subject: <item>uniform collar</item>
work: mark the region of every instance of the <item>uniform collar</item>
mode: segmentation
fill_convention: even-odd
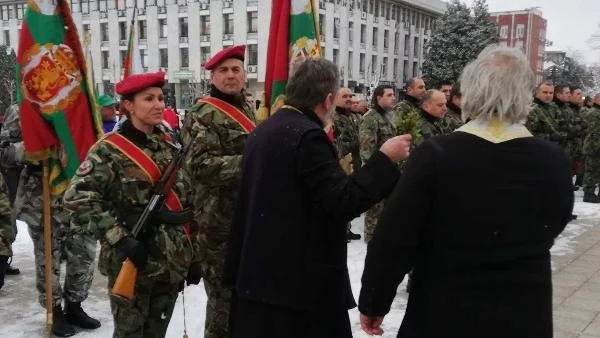
[[[245,95],[243,94],[243,90],[240,94],[234,95],[226,94],[219,90],[213,85],[211,85],[210,94],[210,96],[221,100],[231,104],[239,108],[244,106],[245,99]]]
[[[156,137],[166,136],[160,129],[160,128],[155,126],[151,135],[148,135],[136,128],[132,123],[130,119],[124,121],[119,129],[119,133],[121,134],[131,141],[139,147],[148,147],[153,142]]]
[[[419,102],[420,100],[412,96],[407,94],[404,99],[416,107],[419,107]]]
[[[534,103],[541,106],[545,107],[549,106],[549,104],[542,101],[536,97],[534,99]]]
[[[424,118],[429,122],[433,124],[437,121],[439,120],[439,118],[432,115],[423,109],[421,107],[420,111],[420,115]]]

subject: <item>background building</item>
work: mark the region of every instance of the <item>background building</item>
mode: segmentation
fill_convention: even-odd
[[[543,18],[540,10],[536,8],[524,9],[526,10],[516,11],[498,12],[490,13],[492,20],[498,25],[499,38],[500,44],[521,49],[528,58],[532,70],[536,76],[536,82],[540,82],[543,77],[544,53],[545,47],[552,44],[546,38],[546,33],[547,21]]]
[[[148,71],[164,70],[168,76],[167,96],[171,102],[176,102],[177,108],[187,108],[194,97],[208,84],[209,75],[201,66],[209,57],[224,47],[237,44],[247,44],[246,66],[248,73],[248,89],[258,97],[263,94],[271,5],[271,0],[137,0],[138,14],[136,25],[143,67]],[[344,85],[362,91],[379,83],[389,83],[400,86],[409,78],[420,75],[420,67],[423,61],[423,46],[431,36],[435,19],[445,11],[446,3],[436,0],[318,0],[319,21],[325,57],[339,65]],[[112,93],[114,85],[121,77],[123,60],[126,53],[129,26],[136,0],[70,0],[74,19],[83,41],[85,35],[90,36],[89,52],[92,57],[95,80],[102,92]],[[7,44],[16,49],[26,1],[18,0],[0,0],[0,44]]]

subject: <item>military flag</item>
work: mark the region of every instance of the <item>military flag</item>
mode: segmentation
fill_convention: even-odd
[[[137,11],[137,7],[134,9],[130,25],[127,54],[124,61],[123,68],[123,78],[124,78],[133,74],[141,73],[142,71],[141,57],[139,52],[137,36],[135,31],[135,27]]]
[[[87,86],[89,82],[86,63],[81,45],[67,2],[63,0],[29,0],[22,25],[19,41],[17,60],[17,85],[22,125],[22,133],[27,159],[36,161],[49,160],[51,191],[57,195],[63,192],[90,148],[102,134],[102,127],[97,109],[93,90]]]
[[[321,51],[315,6],[314,0],[273,0],[267,54],[267,59],[265,83],[265,91],[262,105],[258,114],[258,120],[264,120],[272,114],[282,105],[284,93],[290,70],[290,66],[296,59],[309,56],[321,56]]]

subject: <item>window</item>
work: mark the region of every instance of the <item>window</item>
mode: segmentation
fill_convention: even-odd
[[[500,27],[500,34],[499,32],[500,38],[506,39],[508,36],[508,26],[506,25],[504,25]]]
[[[337,65],[339,64],[339,50],[337,49],[333,49],[333,57],[332,62]]]
[[[393,77],[396,78],[398,74],[398,60],[396,57],[393,62]]]
[[[200,16],[200,35],[210,35],[210,16],[208,15],[204,15]]]
[[[521,38],[521,40],[524,36],[524,32],[525,28],[523,24],[518,24],[516,30],[516,37],[517,39]]]
[[[168,49],[164,48],[160,48],[162,49],[159,49],[159,57],[160,67],[165,68],[169,67],[168,66]]]
[[[165,19],[159,19],[159,37],[162,38],[167,38],[168,36],[167,20]]]
[[[109,41],[108,24],[109,23],[100,23],[101,35],[101,41],[103,42],[107,42]]]
[[[8,6],[9,5],[5,5],[1,6],[1,14],[2,20],[7,20],[9,19]]]
[[[364,53],[360,53],[359,60],[359,69],[360,73],[364,73],[365,71],[365,55]]]
[[[409,35],[405,35],[404,50],[404,55],[407,56],[409,55],[410,45],[410,39]]]
[[[24,9],[24,4],[17,4],[17,9],[16,11],[17,19],[23,19]]]
[[[182,17],[180,18],[179,19],[179,31],[180,37],[188,37],[188,18],[186,17]]]
[[[413,62],[413,77],[417,77],[418,75],[418,64],[417,62]]]
[[[109,52],[107,51],[102,51],[101,54],[102,64],[102,68],[105,69],[109,69]]]
[[[376,27],[373,28],[372,43],[373,47],[375,47],[377,46],[378,38],[378,28]]]
[[[397,31],[395,34],[394,43],[395,54],[397,54],[397,52],[399,48],[399,43],[400,35]]]
[[[248,65],[257,65],[258,63],[257,58],[258,60],[258,49],[256,44],[251,44],[247,46],[248,48]]]
[[[116,0],[116,4],[117,10],[125,10],[125,0]]]
[[[223,14],[223,25],[224,25],[223,29],[223,33],[226,34],[233,34],[234,30],[233,15],[230,13],[226,14]]]
[[[339,18],[335,18],[334,21],[334,26],[333,35],[334,39],[339,39],[340,33],[340,20]]]
[[[210,53],[210,47],[201,47],[201,65],[203,66],[205,62],[209,60],[211,56]]]
[[[127,52],[129,51],[125,50],[120,50],[119,53],[120,51],[121,64],[124,65],[125,63],[125,61],[127,57]]]
[[[384,48],[388,48],[389,46],[389,32],[388,30],[384,30]]]
[[[188,68],[189,66],[189,53],[188,48],[180,48],[180,68]]]
[[[414,46],[413,44],[414,52],[414,57],[418,57],[419,53],[420,46],[419,45],[419,39],[420,38],[416,37],[414,39]]]
[[[157,6],[160,7],[164,7],[165,5],[165,0],[157,0],[156,3]]]
[[[403,62],[403,80],[405,83],[408,79],[408,62],[409,61],[405,60]]]
[[[352,50],[351,52],[350,50],[348,53],[348,59],[347,63],[348,67],[348,75],[351,76],[352,74],[353,55],[353,54]]]
[[[373,54],[370,66],[370,70],[371,74],[375,74],[378,67],[377,62],[377,56]]]
[[[119,38],[121,41],[126,40],[127,40],[127,23],[123,21],[119,22]]]
[[[147,39],[147,24],[146,20],[141,20],[139,21],[138,22],[138,35],[139,39]]]
[[[361,30],[360,43],[366,43],[366,26],[365,24],[361,24]]]
[[[140,51],[141,61],[142,67],[146,69],[147,67],[148,69],[148,49],[141,49]]]
[[[99,7],[99,11],[102,12],[107,12],[107,0],[98,0]]]
[[[320,34],[323,38],[325,35],[325,26],[324,28],[325,20],[325,16],[323,14],[319,14],[319,28]]]
[[[349,22],[348,35],[349,42],[352,42],[353,40],[354,31],[354,27],[353,22]]]
[[[89,4],[89,0],[81,0],[81,13],[84,14],[89,14],[90,8]]]
[[[89,10],[92,11],[98,11],[98,1],[96,0],[89,0]]]
[[[248,29],[248,33],[257,33],[258,17],[258,13],[257,11],[247,12],[247,19]]]
[[[389,58],[385,57],[383,59],[382,71],[382,75],[385,77],[387,77],[388,65],[388,59]]]
[[[80,9],[79,0],[71,0],[71,9],[73,13],[79,13],[80,11]],[[13,7],[12,5],[11,7]]]

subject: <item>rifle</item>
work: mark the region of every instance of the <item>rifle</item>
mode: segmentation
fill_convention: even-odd
[[[177,174],[182,162],[185,158],[193,140],[178,151],[160,179],[153,188],[153,194],[145,208],[132,229],[130,234],[136,239],[140,233],[157,214],[161,210],[168,195],[176,179]],[[137,277],[137,268],[128,257],[123,263],[112,289],[112,296],[127,301],[132,301]]]

